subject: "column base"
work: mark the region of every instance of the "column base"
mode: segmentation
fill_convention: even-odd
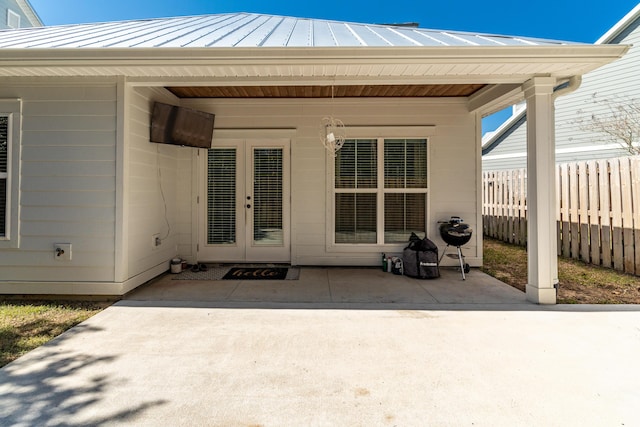
[[[557,294],[556,288],[538,288],[533,285],[527,284],[526,287],[526,300],[536,304],[547,304],[551,305],[556,304]]]

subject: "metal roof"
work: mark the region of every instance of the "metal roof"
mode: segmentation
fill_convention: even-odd
[[[355,47],[364,46],[375,47],[446,46],[450,47],[461,46],[555,46],[575,43],[531,38],[405,27],[401,26],[368,24],[245,13],[233,13],[183,17],[162,18],[30,28],[0,31],[0,48],[139,48],[272,47]]]

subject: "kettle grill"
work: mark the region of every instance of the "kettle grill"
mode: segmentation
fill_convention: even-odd
[[[449,221],[445,222],[441,221],[439,228],[440,235],[441,237],[447,245],[443,251],[439,261],[440,262],[443,258],[449,246],[455,246],[457,249],[457,254],[448,254],[449,257],[458,259],[460,263],[460,268],[463,280],[467,279],[464,274],[470,272],[470,266],[465,261],[460,247],[470,241],[472,234],[472,230],[467,223],[466,225],[461,218],[456,216],[452,216]]]

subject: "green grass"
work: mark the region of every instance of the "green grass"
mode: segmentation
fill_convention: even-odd
[[[78,301],[53,302],[33,301],[0,301],[0,368],[33,349],[39,347],[67,330],[99,312],[109,304]]]
[[[559,282],[558,303],[601,304],[640,304],[640,277],[622,273],[612,269],[586,264],[580,261],[558,257],[558,276]],[[484,244],[484,266],[482,270],[488,274],[524,292],[527,280],[527,255],[524,247],[509,244],[485,237]]]

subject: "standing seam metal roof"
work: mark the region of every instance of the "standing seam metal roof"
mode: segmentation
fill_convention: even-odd
[[[371,47],[386,46],[397,47],[416,46],[551,46],[577,43],[531,38],[416,28],[390,25],[367,24],[247,13],[233,13],[196,16],[132,20],[126,21],[29,28],[0,31],[0,48],[117,48],[156,47],[160,48],[245,47],[350,47],[367,46]]]

